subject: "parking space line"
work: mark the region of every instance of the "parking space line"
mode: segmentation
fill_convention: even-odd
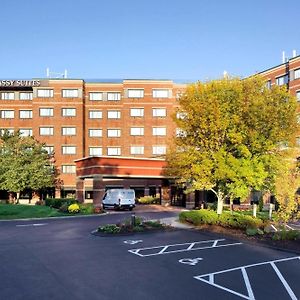
[[[189,251],[207,249],[223,247],[230,246],[239,245],[243,244],[240,242],[225,244],[217,244],[220,242],[225,241],[225,239],[218,239],[216,240],[198,241],[194,242],[178,244],[174,244],[159,246],[143,248],[133,249],[128,250],[129,252],[137,255],[141,257],[155,256],[158,255]],[[180,248],[181,249],[176,249],[176,248]],[[175,250],[171,250],[174,249],[175,247]]]
[[[293,260],[300,260],[300,256],[296,256],[298,257],[293,257],[264,262],[233,268],[216,272],[206,274],[197,276],[194,276],[194,278],[217,288],[221,289],[238,296],[245,299],[251,300],[255,300],[254,294],[246,270],[248,268],[255,267],[265,265],[271,265],[285,288],[289,295],[292,300],[296,300],[298,299],[281,273],[275,264],[281,262]],[[245,285],[246,285],[248,295],[244,295],[238,292],[221,285],[215,283],[215,276],[221,274],[228,273],[239,269],[242,273]]]
[[[34,224],[19,224],[15,226],[18,227],[27,227],[40,226],[44,226],[49,224],[45,223],[36,223]]]

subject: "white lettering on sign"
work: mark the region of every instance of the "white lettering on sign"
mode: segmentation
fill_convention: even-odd
[[[179,262],[183,264],[187,264],[193,266],[194,266],[200,261],[204,259],[202,258],[196,258],[192,259],[188,258],[183,258],[185,259],[180,259]]]
[[[41,84],[40,80],[0,80],[0,87],[39,87]]]
[[[142,240],[125,240],[124,243],[127,244],[133,245],[138,243],[142,243],[144,241]]]

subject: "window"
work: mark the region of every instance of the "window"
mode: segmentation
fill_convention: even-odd
[[[178,100],[183,96],[183,92],[181,91],[179,92],[177,92],[176,95],[176,100]]]
[[[102,129],[89,129],[89,137],[102,137]]]
[[[39,111],[39,115],[42,117],[51,117],[53,116],[53,112],[54,112],[53,108],[40,108]]]
[[[121,154],[121,148],[119,147],[108,147],[107,150],[107,155],[110,156],[120,156]]]
[[[142,89],[128,89],[128,98],[143,98],[144,96],[144,90]]]
[[[62,116],[69,117],[75,117],[76,115],[76,108],[62,108]]]
[[[130,130],[130,135],[135,136],[143,136],[144,134],[144,128],[142,127],[131,127]]]
[[[297,101],[300,102],[300,91],[297,91],[296,94]]]
[[[119,129],[108,129],[107,132],[107,137],[120,137],[121,135],[121,130]]]
[[[108,111],[107,114],[107,118],[110,119],[120,119],[121,117],[121,112],[119,111]]]
[[[62,135],[65,136],[72,136],[76,135],[76,127],[62,127]]]
[[[6,119],[13,119],[14,117],[14,110],[1,110],[1,118]]]
[[[43,135],[52,136],[54,134],[54,130],[53,127],[40,127],[39,132],[39,133],[42,137]]]
[[[154,136],[166,136],[166,128],[164,127],[153,127],[152,132]]]
[[[20,110],[19,113],[19,118],[22,119],[31,119],[32,117],[32,110]]]
[[[3,128],[1,129],[0,130],[0,135],[4,135],[5,131],[6,132],[11,135],[12,134],[14,134],[14,129],[10,128]]]
[[[280,86],[281,85],[287,84],[288,82],[288,75],[286,74],[282,76],[276,78],[276,84]]]
[[[169,98],[169,90],[167,89],[153,89],[153,98]]]
[[[14,100],[14,92],[2,92],[1,95],[1,99],[4,100]]]
[[[187,113],[185,112],[177,112],[176,114],[176,118],[179,119],[185,119],[187,117]]]
[[[103,99],[103,93],[101,92],[90,92],[89,95],[89,100],[94,101],[102,101]]]
[[[71,155],[76,154],[76,146],[62,146],[62,154],[67,154]]]
[[[63,89],[62,92],[62,97],[65,98],[77,98],[79,95],[78,89]]]
[[[53,90],[51,89],[38,89],[37,92],[37,97],[42,98],[52,98],[54,94]]]
[[[110,101],[119,101],[121,98],[121,94],[118,92],[108,92],[107,95],[107,100]]]
[[[183,130],[179,128],[176,128],[176,137],[185,137],[186,136],[186,132]]]
[[[130,111],[130,116],[133,117],[143,117],[144,115],[144,108],[131,108]]]
[[[166,154],[166,146],[153,146],[152,149],[152,154],[155,155],[162,155]]]
[[[32,129],[20,129],[22,128],[19,129],[20,135],[21,136],[32,136]]]
[[[89,155],[92,156],[101,156],[102,154],[102,147],[89,147]]]
[[[74,165],[62,165],[62,173],[69,174],[75,174],[76,172],[76,166]]]
[[[131,146],[130,149],[130,153],[133,155],[143,155],[144,153],[144,147],[142,146]]]
[[[266,84],[265,85],[267,89],[271,89],[271,80],[266,81]]]
[[[20,100],[32,100],[33,98],[33,93],[31,92],[20,92],[19,96],[20,98]]]
[[[166,117],[166,109],[164,108],[154,108],[153,107],[152,112],[153,117]]]
[[[54,146],[50,146],[46,145],[47,146],[43,146],[43,148],[46,152],[47,151],[48,154],[53,154],[54,152]]]
[[[92,110],[90,110],[89,113],[89,118],[92,119],[101,119],[102,117],[102,111]]]
[[[296,79],[300,78],[300,67],[298,70],[297,68],[294,72],[294,79]]]

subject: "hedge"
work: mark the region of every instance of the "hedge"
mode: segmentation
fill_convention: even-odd
[[[45,201],[45,205],[51,207],[58,209],[59,209],[64,205],[68,206],[72,204],[77,203],[77,201],[73,198],[46,198]]]

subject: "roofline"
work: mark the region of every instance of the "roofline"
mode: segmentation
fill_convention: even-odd
[[[89,157],[85,157],[78,159],[74,160],[74,162],[78,162],[83,160],[95,158],[107,158],[122,159],[141,160],[158,161],[166,161],[165,159],[157,158],[145,158],[135,157],[113,156],[87,156]]]

